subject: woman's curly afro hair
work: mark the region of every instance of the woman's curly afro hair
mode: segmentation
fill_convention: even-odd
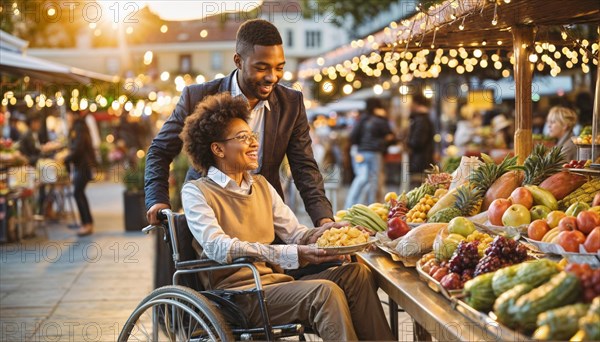
[[[183,142],[183,149],[187,154],[194,168],[205,174],[211,166],[215,166],[215,159],[211,149],[211,143],[224,140],[224,135],[228,126],[233,119],[238,118],[247,122],[250,114],[247,101],[240,97],[233,97],[227,92],[205,97],[196,107],[193,113],[187,117],[182,131],[180,137]]]

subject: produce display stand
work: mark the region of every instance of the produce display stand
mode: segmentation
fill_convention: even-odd
[[[414,320],[414,328],[413,333],[415,341],[431,341],[432,336],[440,341],[471,341],[494,340],[524,341],[531,339],[503,326],[481,314],[476,315],[462,306],[458,306],[458,301],[446,299],[442,294],[434,292],[427,283],[420,279],[415,268],[407,268],[396,262],[387,254],[378,250],[370,252],[357,254],[358,261],[369,267],[373,273],[378,285],[390,298],[390,315],[392,331],[398,337],[397,309],[400,305]]]

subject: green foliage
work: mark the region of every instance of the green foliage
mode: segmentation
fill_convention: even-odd
[[[322,18],[326,18],[336,25],[341,27],[349,17],[353,20],[353,26],[358,26],[366,22],[382,12],[389,10],[391,5],[398,2],[398,0],[346,0],[342,1],[336,0],[320,0],[316,1],[310,0],[302,0],[301,4],[303,9],[304,17],[309,18],[316,14],[320,15]]]
[[[146,157],[138,159],[137,165],[133,165],[125,170],[125,174],[123,178],[123,181],[128,192],[144,192],[144,177]]]

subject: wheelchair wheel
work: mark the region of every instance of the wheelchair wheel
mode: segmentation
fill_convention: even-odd
[[[141,302],[126,322],[118,338],[118,342],[133,341],[233,341],[234,338],[226,322],[210,301],[192,289],[180,286],[164,286],[154,291]]]

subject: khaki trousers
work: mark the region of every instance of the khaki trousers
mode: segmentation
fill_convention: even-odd
[[[352,263],[328,269],[319,273],[306,276],[297,281],[268,285],[264,287],[268,310],[272,325],[285,324],[298,322],[315,330],[324,341],[394,340],[381,306],[377,293],[377,288],[370,270],[366,266],[356,263]],[[257,326],[262,325],[262,318],[258,307],[255,302],[244,300],[238,302],[241,308],[248,316],[251,323]]]

